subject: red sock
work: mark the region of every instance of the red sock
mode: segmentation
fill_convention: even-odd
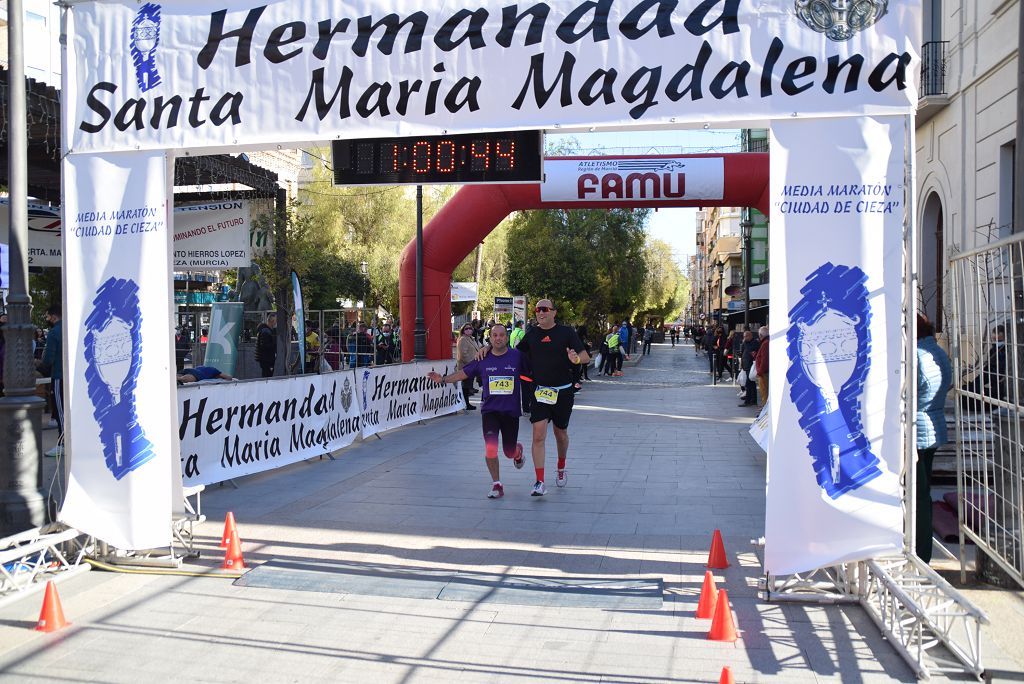
[[[545,469],[542,467],[540,468],[535,468],[536,475],[537,481],[539,481],[543,482],[544,480],[544,473]]]
[[[557,461],[557,466],[558,470],[564,470],[565,468],[566,462],[566,458],[564,457],[560,457]]]

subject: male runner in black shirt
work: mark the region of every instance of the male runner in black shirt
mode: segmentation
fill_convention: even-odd
[[[545,447],[548,423],[552,422],[558,454],[556,486],[564,487],[567,479],[565,468],[569,444],[568,425],[573,405],[573,365],[589,363],[590,357],[575,330],[568,326],[555,323],[556,310],[551,300],[543,299],[537,302],[535,309],[537,324],[528,330],[516,348],[528,358],[532,376],[534,394],[530,419],[533,426],[532,453],[537,479],[531,496],[543,496],[546,492],[544,481]]]

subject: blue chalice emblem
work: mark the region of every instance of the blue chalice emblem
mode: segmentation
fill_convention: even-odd
[[[153,445],[149,442],[138,422],[135,401],[135,390],[141,366],[141,316],[137,284],[130,280],[110,278],[97,291],[92,310],[85,322],[87,332],[84,339],[86,364],[85,377],[94,417],[99,427],[105,463],[117,480],[154,457]]]
[[[868,328],[870,313],[865,285],[866,275],[858,268],[829,265],[824,265],[809,277],[807,284],[801,291],[805,296],[790,313],[792,324],[787,336],[790,366],[787,376],[792,400],[800,413],[799,424],[811,440],[808,445],[818,485],[833,499],[859,487],[881,474],[878,458],[871,453],[869,443],[862,433],[861,400],[869,366],[870,342]]]
[[[156,51],[159,44],[161,19],[160,12],[160,4],[148,3],[140,7],[132,23],[129,43],[138,84],[141,91],[145,92],[155,87],[162,82],[156,66]]]

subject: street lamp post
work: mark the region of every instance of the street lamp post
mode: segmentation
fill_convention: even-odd
[[[713,314],[711,290],[712,286],[712,278],[709,273],[706,280],[707,285],[706,292],[706,308],[708,315],[709,322],[713,320],[712,314]]]
[[[724,304],[724,281],[723,277],[724,267],[724,260],[719,260],[717,267],[718,277],[720,289],[719,305],[720,319],[719,319],[724,325],[724,313],[725,309]]]
[[[24,68],[24,15],[22,0],[10,0],[7,13],[8,31],[8,114],[9,224],[8,323],[5,330],[5,396],[0,399],[0,432],[5,438],[0,456],[0,538],[43,525],[45,521],[45,499],[42,489],[41,444],[41,414],[44,401],[36,396],[32,347],[34,328],[31,322],[31,298],[28,293],[27,254],[28,234],[27,185],[27,119]]]
[[[751,249],[752,225],[751,208],[742,208],[741,227],[743,246],[744,288],[745,309],[744,307],[744,330],[750,330],[750,290],[752,275],[752,256]]]
[[[422,209],[422,185],[417,185],[416,197],[417,205],[416,254],[416,269],[415,273],[416,285],[414,341],[414,356],[416,360],[426,359],[426,332],[424,316],[423,287],[423,232]]]

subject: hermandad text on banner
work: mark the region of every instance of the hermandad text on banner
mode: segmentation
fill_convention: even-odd
[[[749,3],[733,0],[682,3],[650,0],[506,3],[482,2],[464,8],[442,3],[287,0],[258,4],[244,0],[229,0],[213,9],[198,0],[142,4],[117,0],[70,6],[69,80],[81,86],[69,104],[65,135],[74,151],[246,144],[300,140],[594,125],[671,124],[678,120],[719,121],[849,113],[897,114],[912,111],[915,102],[922,12],[918,3],[872,3],[872,14],[841,30],[825,30],[790,0]]]
[[[244,382],[200,383],[179,388],[179,435],[181,442],[181,467],[185,485],[210,484],[279,467],[337,451],[351,444],[359,436],[365,437],[421,420],[451,413],[465,407],[458,385],[440,385],[425,378],[428,371],[451,372],[442,361],[416,363]]]

